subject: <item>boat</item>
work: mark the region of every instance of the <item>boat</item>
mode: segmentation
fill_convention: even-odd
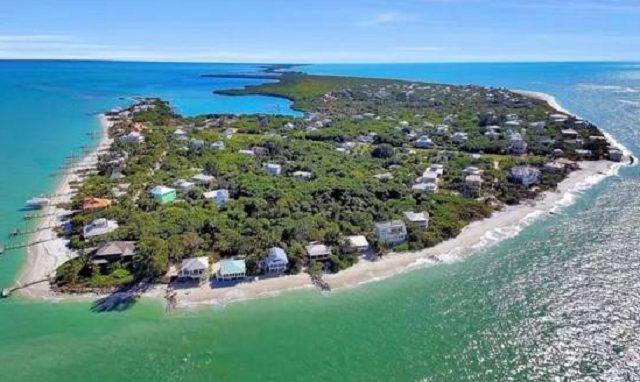
[[[26,202],[26,206],[29,208],[42,208],[48,205],[50,201],[49,199],[42,197],[36,197],[31,199]]]

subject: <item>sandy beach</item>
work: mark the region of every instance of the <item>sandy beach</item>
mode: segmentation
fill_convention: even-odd
[[[18,278],[16,286],[34,284],[20,290],[21,295],[36,298],[55,297],[48,282],[40,282],[55,275],[55,271],[59,265],[78,255],[67,248],[67,240],[58,237],[54,230],[46,227],[60,226],[69,211],[55,206],[70,202],[73,195],[72,183],[82,180],[75,170],[63,176],[52,194],[56,196],[51,198],[50,205],[38,212],[51,215],[41,219],[35,227],[39,230],[28,238],[28,242],[45,242],[28,247],[25,262]],[[112,142],[108,134],[111,123],[106,116],[100,114],[101,132],[98,145],[73,165],[75,169],[93,169],[97,163],[99,153],[110,146]]]
[[[459,260],[495,243],[516,235],[525,227],[537,219],[571,204],[578,194],[607,177],[615,174],[623,164],[606,161],[580,162],[580,169],[573,172],[559,184],[556,191],[543,193],[538,199],[515,206],[508,206],[486,219],[469,224],[457,237],[420,251],[389,254],[376,261],[362,260],[354,266],[336,274],[325,275],[324,279],[333,290],[356,286],[383,279],[418,268]],[[189,308],[201,306],[225,304],[231,302],[272,296],[288,291],[314,287],[308,275],[302,274],[257,280],[223,288],[213,288],[208,284],[195,288],[175,289],[176,308]],[[22,285],[45,279],[54,273],[57,266],[74,257],[74,253],[67,249],[65,240],[57,238],[52,229],[45,229],[33,235],[29,241],[46,240],[50,241],[29,248],[23,270],[18,282]],[[95,294],[77,295],[56,294],[45,281],[22,289],[21,294],[28,297],[53,300],[94,299],[101,296]],[[109,123],[103,115],[101,119],[103,130],[99,145],[79,163],[83,168],[95,165],[98,152],[112,144],[107,134]],[[70,174],[62,179],[55,193],[64,195],[56,199],[55,203],[67,202],[71,196],[70,183],[78,179],[78,175]],[[47,206],[46,213],[55,211],[56,215],[43,219],[38,226],[45,227],[60,223],[65,210]],[[542,93],[518,91],[523,94],[544,100],[557,110],[569,114],[552,96]],[[142,296],[153,298],[163,298],[168,290],[165,285],[153,285]]]

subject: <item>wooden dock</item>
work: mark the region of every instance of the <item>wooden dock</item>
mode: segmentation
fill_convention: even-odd
[[[2,289],[0,293],[0,298],[7,298],[13,293],[21,289],[27,288],[27,287],[45,282],[50,282],[52,278],[48,277],[47,278],[40,280],[24,284],[19,284],[19,283],[11,287],[5,288]]]

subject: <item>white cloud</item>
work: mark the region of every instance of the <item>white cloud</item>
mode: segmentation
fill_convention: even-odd
[[[416,15],[407,14],[399,12],[382,12],[384,13],[379,13],[372,16],[367,19],[361,20],[356,25],[363,26],[375,26],[384,25],[395,24],[413,21],[417,19]]]
[[[0,43],[13,43],[11,44],[20,43],[49,42],[63,42],[72,41],[75,39],[71,36],[64,35],[44,34],[38,34],[36,35],[0,35]]]

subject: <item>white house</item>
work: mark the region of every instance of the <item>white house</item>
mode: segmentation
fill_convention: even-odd
[[[191,177],[192,181],[199,185],[208,185],[212,183],[215,179],[215,177],[213,176],[201,173]]]
[[[439,186],[435,183],[427,183],[423,182],[421,183],[417,183],[412,186],[412,190],[433,193],[437,192]]]
[[[540,172],[537,168],[529,166],[516,166],[511,169],[511,176],[514,182],[527,186],[538,183],[539,181]]]
[[[226,147],[225,146],[224,142],[220,141],[217,141],[210,144],[210,148],[214,150],[222,150]]]
[[[331,254],[331,249],[322,243],[318,242],[312,242],[305,247],[308,257],[309,261],[319,261],[328,260]]]
[[[96,236],[110,233],[114,231],[119,227],[117,221],[113,220],[108,220],[104,218],[99,218],[101,219],[97,219],[83,227],[83,234],[84,238],[88,238]]]
[[[390,221],[380,222],[375,224],[375,231],[380,241],[388,244],[393,245],[399,244],[405,241],[407,237],[407,232],[405,224],[400,220],[392,220]]]
[[[560,172],[564,170],[565,166],[559,162],[557,161],[549,161],[551,162],[546,162],[543,167],[544,170],[550,172]]]
[[[176,189],[182,192],[186,192],[194,188],[195,187],[195,183],[181,179],[177,181],[173,184],[176,188]]]
[[[218,189],[211,191],[205,192],[204,191],[203,196],[205,199],[214,200],[218,205],[222,205],[230,200],[230,195],[228,190],[226,189]]]
[[[117,139],[121,142],[126,143],[143,143],[145,140],[144,136],[138,132],[134,131],[122,136]]]
[[[182,259],[181,266],[178,277],[182,280],[196,281],[200,283],[206,282],[209,277],[209,258],[205,256],[201,257]]]
[[[558,113],[554,113],[549,115],[549,119],[551,122],[555,122],[559,123],[567,121],[569,118],[567,115]]]
[[[358,252],[362,252],[366,251],[369,247],[369,244],[365,236],[361,235],[355,235],[353,236],[348,236],[347,239],[348,245],[348,249],[349,251]]]
[[[410,222],[416,225],[422,229],[426,229],[428,228],[429,220],[429,214],[426,212],[421,212],[417,213],[412,211],[406,211],[408,212],[404,212],[405,219]]]
[[[271,175],[277,176],[281,174],[282,170],[282,169],[281,165],[272,163],[265,163],[264,165],[263,163],[263,168]]]
[[[458,144],[466,142],[468,138],[468,134],[466,133],[461,132],[457,132],[453,134],[452,139],[454,143],[458,143]]]
[[[310,178],[312,177],[312,173],[308,171],[296,171],[292,173],[292,176],[297,177],[306,178]]]
[[[527,144],[520,133],[515,132],[511,134],[509,141],[509,152],[518,155],[522,155],[526,153],[527,149]]]

